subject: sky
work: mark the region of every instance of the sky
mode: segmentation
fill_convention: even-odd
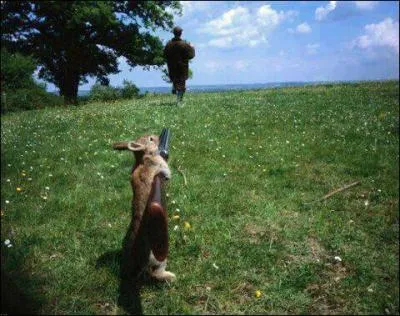
[[[182,16],[176,16],[174,22],[183,28],[183,38],[191,43],[196,48],[196,55],[190,64],[194,77],[187,82],[187,86],[196,85],[240,84],[300,81],[304,82],[321,81],[374,80],[399,79],[399,2],[395,1],[182,1]],[[124,79],[129,80],[139,87],[154,87],[169,86],[162,78],[161,70],[154,69],[147,71],[139,67],[131,69],[121,56],[119,66],[121,73],[109,76],[111,86],[121,86]],[[168,31],[155,32],[165,44],[173,35]],[[80,86],[79,90],[89,90],[95,79],[89,79],[88,83]],[[48,90],[54,90],[54,86],[48,84]]]

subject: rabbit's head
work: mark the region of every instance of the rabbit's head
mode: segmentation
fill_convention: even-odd
[[[143,163],[143,157],[146,153],[146,155],[153,155],[157,153],[158,149],[159,141],[159,137],[155,135],[145,135],[133,141],[123,142],[118,142],[113,144],[113,148],[117,150],[129,150],[133,152],[137,163]]]
[[[131,141],[127,143],[127,149],[135,153],[138,152],[143,152],[144,154],[148,154],[152,155],[153,154],[158,150],[159,141],[159,137],[155,135],[146,135],[141,137],[134,141]]]

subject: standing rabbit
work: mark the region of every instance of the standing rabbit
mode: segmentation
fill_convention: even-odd
[[[154,135],[147,135],[139,138],[135,141],[114,143],[113,148],[119,150],[129,150],[133,152],[135,156],[135,164],[132,169],[131,176],[131,183],[133,191],[132,205],[133,209],[132,219],[127,233],[124,240],[124,249],[123,253],[125,265],[123,272],[134,278],[134,279],[141,275],[145,270],[153,277],[159,280],[166,280],[171,281],[176,278],[175,274],[165,270],[167,261],[166,256],[168,248],[167,219],[165,213],[161,210],[153,215],[149,211],[149,199],[151,192],[153,182],[156,176],[160,176],[167,180],[171,178],[171,172],[166,161],[158,154],[159,137]],[[160,256],[159,248],[154,247],[155,243],[159,246],[164,247],[163,252],[166,255]]]

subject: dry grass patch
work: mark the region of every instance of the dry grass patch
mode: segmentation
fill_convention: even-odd
[[[269,243],[271,249],[273,242],[277,240],[279,236],[280,229],[273,224],[268,223],[262,224],[250,223],[244,224],[244,231],[248,238],[248,242],[251,244],[259,244],[264,241]]]
[[[335,262],[333,263],[325,263],[324,268],[320,276],[320,282],[308,284],[305,290],[308,293],[312,296],[312,303],[309,310],[310,314],[323,315],[341,314],[346,313],[345,305],[346,307],[346,299],[337,293],[340,293],[341,282],[351,274],[351,269],[347,268],[343,262]]]

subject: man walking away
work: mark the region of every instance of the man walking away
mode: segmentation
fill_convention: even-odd
[[[177,102],[182,101],[186,88],[185,84],[188,77],[188,64],[190,59],[194,58],[195,54],[195,50],[193,46],[189,43],[181,39],[183,29],[177,26],[173,30],[174,37],[167,43],[164,49],[164,56],[166,57],[169,77],[173,84],[172,94],[177,94]]]

